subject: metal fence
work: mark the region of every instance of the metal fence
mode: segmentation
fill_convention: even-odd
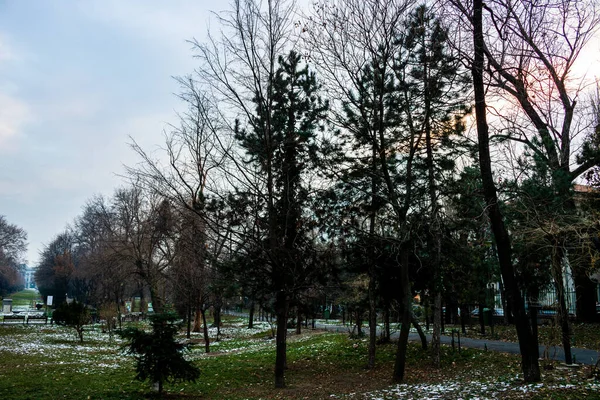
[[[548,289],[550,290],[541,291],[538,298],[538,302],[541,306],[541,310],[558,310],[559,305],[558,302],[558,297],[556,291],[552,289]],[[569,314],[576,315],[576,293],[573,289],[565,292],[566,304]]]

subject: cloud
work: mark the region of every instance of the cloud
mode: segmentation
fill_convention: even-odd
[[[0,32],[0,63],[6,61],[17,60],[18,58],[16,53],[13,48],[10,44],[8,39],[6,35]]]
[[[24,126],[27,122],[31,120],[31,114],[28,106],[23,102],[13,97],[0,93],[0,152],[4,152],[8,149],[12,148],[13,139],[21,133]]]
[[[88,17],[98,19],[117,25],[133,34],[165,42],[179,41],[181,43],[195,36],[204,36],[206,32],[206,24],[210,15],[206,7],[206,3],[195,0],[179,0],[166,2],[162,1],[134,0],[129,1],[113,0],[103,0],[80,3],[82,10]]]
[[[0,82],[0,152],[7,152],[5,151],[13,146],[13,139],[21,133],[24,125],[29,119],[31,115],[29,108],[26,103],[16,97],[13,93],[15,88],[12,83],[3,79]],[[0,31],[0,71],[5,67],[9,67],[19,59],[6,34]]]

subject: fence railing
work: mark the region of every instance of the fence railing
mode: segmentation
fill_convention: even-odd
[[[547,313],[551,314],[557,312],[559,307],[557,292],[553,289],[549,289],[541,291],[536,302],[541,307],[540,312],[542,314]],[[576,293],[574,290],[570,290],[565,293],[566,306],[569,314],[576,315]]]

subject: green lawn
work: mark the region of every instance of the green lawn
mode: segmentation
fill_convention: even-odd
[[[13,299],[13,306],[32,306],[36,303],[33,302],[44,303],[38,291],[34,289],[25,289],[25,290],[5,296],[6,299]]]
[[[186,356],[202,369],[199,382],[165,386],[166,398],[189,399],[272,399],[276,398],[313,399],[351,398],[362,399],[422,399],[492,398],[497,395],[503,398],[564,399],[598,398],[599,384],[586,379],[588,369],[561,369],[557,363],[554,369],[545,372],[543,384],[537,385],[521,385],[518,356],[468,349],[458,353],[444,346],[441,369],[431,368],[427,354],[416,345],[409,345],[405,385],[392,385],[390,381],[395,351],[395,344],[380,345],[377,350],[377,368],[366,371],[367,343],[366,339],[349,339],[347,335],[309,331],[299,335],[290,334],[286,375],[288,387],[282,390],[273,389],[274,341],[270,337],[267,323],[258,323],[259,329],[245,330],[246,321],[238,318],[227,318],[222,331],[224,340],[213,344],[211,354],[205,354],[201,334],[194,334],[192,351]],[[77,342],[74,332],[66,328],[47,325],[25,326],[17,324],[0,326],[0,399],[144,399],[150,392],[149,383],[134,381],[134,362],[121,352],[122,340],[103,334],[98,326],[88,328],[83,345]]]

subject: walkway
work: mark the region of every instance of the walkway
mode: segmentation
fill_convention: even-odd
[[[461,347],[481,349],[516,354],[520,354],[518,343],[508,342],[503,341],[465,338],[461,336]],[[576,363],[588,365],[595,365],[598,359],[599,352],[595,350],[576,348],[571,348],[572,354]],[[541,357],[548,350],[548,357],[553,360],[565,362],[564,352],[562,347],[554,346],[546,348],[545,346],[539,346],[539,353]],[[349,326],[333,325],[316,323],[316,328],[336,332],[345,333],[349,332]],[[445,335],[441,335],[441,343],[451,345],[452,337]],[[409,341],[420,341],[419,335],[412,331],[409,335]],[[228,314],[248,318],[248,313],[240,312],[227,312]],[[392,339],[398,339],[399,332],[392,334]],[[431,342],[431,334],[426,334],[428,342]],[[455,336],[455,345],[458,346],[457,338]],[[368,333],[368,326],[363,330]]]
[[[520,354],[518,343],[509,342],[494,340],[465,338],[461,336],[461,347],[474,348],[516,354]],[[595,365],[598,359],[598,351],[578,348],[572,348],[571,350],[576,363],[591,365]],[[551,347],[539,346],[539,354],[542,356],[547,349],[549,359],[556,360],[564,362],[565,360],[563,348],[556,346]],[[323,324],[316,324],[316,328],[339,332],[348,332],[348,326],[331,325]],[[441,338],[441,343],[450,345],[452,340],[451,336],[443,335]],[[420,341],[418,334],[411,332],[409,335],[409,341]],[[399,331],[391,335],[393,339],[398,339]],[[427,336],[428,342],[432,341],[429,333]],[[458,346],[457,338],[455,336],[455,345]],[[364,331],[368,332],[367,327]]]

